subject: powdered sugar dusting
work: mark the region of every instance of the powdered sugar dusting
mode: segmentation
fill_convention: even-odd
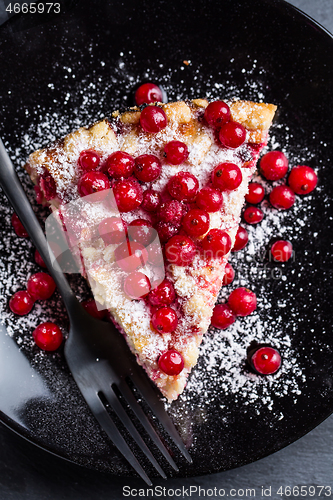
[[[193,372],[185,390],[178,403],[169,409],[176,415],[179,408],[183,405],[190,409],[199,404],[203,407],[208,406],[217,399],[221,400],[221,394],[228,394],[254,407],[258,413],[263,405],[274,411],[274,399],[291,393],[297,400],[304,377],[293,346],[291,330],[285,331],[282,316],[269,313],[271,306],[266,293],[266,284],[274,279],[271,273],[273,268],[280,270],[279,278],[291,292],[289,301],[277,298],[280,309],[291,308],[292,324],[296,329],[298,317],[292,308],[292,283],[288,284],[288,278],[293,271],[292,263],[276,266],[266,262],[268,244],[273,237],[282,236],[290,239],[297,237],[297,231],[301,234],[308,217],[311,217],[311,196],[303,199],[298,198],[294,208],[286,213],[271,209],[266,201],[262,205],[265,215],[263,222],[257,227],[247,227],[250,234],[250,243],[246,250],[232,256],[231,261],[236,270],[236,279],[230,287],[222,289],[219,301],[225,300],[231,289],[241,286],[255,287],[259,300],[257,311],[249,317],[237,320],[234,325],[224,332],[211,329],[206,336],[201,347],[201,356],[198,366]],[[229,78],[221,75],[221,81],[216,81],[216,76],[203,75],[199,67],[193,70],[193,84],[190,89],[174,82],[174,69],[162,67],[155,71],[147,68],[146,74],[136,75],[129,69],[133,58],[129,53],[126,58],[123,54],[119,58],[119,64],[109,81],[99,80],[95,74],[77,84],[77,91],[82,97],[81,105],[72,113],[59,114],[40,108],[25,131],[17,128],[21,146],[14,151],[8,142],[6,146],[16,164],[23,165],[28,154],[75,129],[104,117],[111,110],[128,101],[126,94],[145,78],[161,82],[171,99],[182,99],[187,97],[230,98],[234,96],[265,101],[265,89],[258,76],[263,72],[254,60],[252,70],[247,70],[247,83],[241,89],[232,84],[232,71]],[[2,244],[6,251],[6,257],[0,265],[2,287],[1,292],[2,321],[6,324],[8,333],[16,338],[18,344],[28,350],[32,350],[31,329],[43,320],[58,320],[59,316],[65,317],[58,295],[48,304],[36,305],[32,313],[26,317],[16,318],[8,310],[6,302],[14,291],[24,287],[28,276],[37,270],[31,258],[32,246],[28,240],[18,240],[11,229],[10,220],[11,209],[4,205],[1,209],[6,223],[5,236]],[[253,340],[269,343],[280,349],[283,357],[282,369],[274,376],[262,377],[250,373],[245,365],[246,349]],[[310,158],[310,152],[293,144],[293,137],[284,123],[278,123],[272,128],[269,148],[284,150],[292,164],[307,163]],[[82,282],[77,289],[78,296],[84,298],[88,295],[86,285]],[[114,81],[122,82],[122,96],[119,90],[112,94]],[[32,190],[25,175],[20,173],[32,200]],[[35,362],[43,358],[44,353],[30,353]],[[113,95],[113,102],[106,103],[106,96]],[[71,96],[66,96],[63,105],[69,100]],[[269,191],[270,183],[264,183]]]

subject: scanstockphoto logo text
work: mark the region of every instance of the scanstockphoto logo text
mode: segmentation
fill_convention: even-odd
[[[230,261],[234,268],[235,272],[235,276],[238,280],[253,281],[278,280],[285,279],[284,277],[287,273],[287,266],[290,267],[296,260],[296,254],[294,251],[288,262],[280,262],[274,258],[269,250],[264,250],[253,254],[233,254]]]
[[[132,488],[129,486],[123,486],[123,497],[127,497],[132,498],[136,497],[143,498],[189,498],[193,497],[196,498],[200,497],[205,498],[242,497],[247,498],[256,497],[256,492],[255,488],[235,489],[234,488],[228,489],[220,488],[216,487],[212,488],[204,488],[192,485],[187,487],[183,486],[178,488],[169,488],[161,486],[156,486],[152,488]]]

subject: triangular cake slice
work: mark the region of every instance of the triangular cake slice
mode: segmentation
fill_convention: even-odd
[[[196,364],[202,337],[209,327],[212,311],[222,283],[225,267],[238,227],[245,196],[261,150],[267,143],[268,131],[275,113],[276,105],[235,100],[228,103],[221,116],[204,98],[190,101],[150,105],[144,108],[133,108],[123,113],[115,112],[112,117],[76,131],[57,141],[45,149],[34,152],[29,157],[26,168],[36,186],[37,202],[50,205],[52,210],[65,208],[68,203],[94,191],[94,177],[101,179],[100,189],[112,187],[125,228],[142,226],[147,233],[152,225],[159,234],[164,251],[164,277],[152,272],[154,256],[138,264],[134,272],[147,275],[148,283],[124,282],[129,275],[124,272],[123,281],[116,281],[113,276],[119,245],[103,236],[101,229],[82,230],[78,237],[84,259],[84,274],[88,276],[96,300],[109,310],[113,319],[149,376],[169,400],[176,399],[183,390],[190,370]],[[139,299],[129,289],[151,287]],[[95,216],[98,226],[106,215]],[[141,155],[154,155],[156,162],[151,159]],[[134,222],[143,218],[147,223]]]

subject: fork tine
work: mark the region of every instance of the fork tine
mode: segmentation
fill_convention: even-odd
[[[115,412],[132,437],[161,476],[165,479],[167,478],[164,472],[154,457],[145,443],[131,420],[124,409],[119,400],[117,396],[110,385],[103,389],[101,391],[107,400],[111,407]]]
[[[94,393],[93,397],[89,397],[85,393],[84,396],[92,412],[102,428],[124,457],[139,475],[146,483],[147,485],[152,486],[152,482],[136,458],[111,418],[99,397]]]
[[[159,420],[180,451],[189,463],[193,462],[191,457],[177,431],[171,419],[165,410],[163,402],[158,398],[157,392],[146,378],[145,373],[138,369],[135,372],[134,376],[131,376],[131,380],[133,384],[139,391],[155,415]]]
[[[180,471],[163,443],[135,397],[132,391],[124,380],[117,386],[117,387],[126,400],[132,410],[149,435],[152,440],[164,457],[173,468],[176,472]]]

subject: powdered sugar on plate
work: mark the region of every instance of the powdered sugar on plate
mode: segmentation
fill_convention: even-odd
[[[207,407],[214,401],[224,399],[220,394],[234,395],[235,401],[242,400],[246,406],[253,406],[258,414],[263,406],[274,411],[274,400],[291,394],[297,401],[301,384],[306,381],[293,344],[292,332],[297,326],[298,316],[293,304],[295,299],[289,277],[293,272],[293,262],[277,265],[268,261],[268,247],[272,238],[281,237],[294,241],[303,230],[307,220],[311,215],[311,196],[302,199],[298,197],[294,207],[287,212],[280,212],[270,207],[266,200],[261,204],[266,218],[256,227],[246,226],[250,236],[249,245],[242,251],[233,255],[231,261],[236,271],[236,280],[228,287],[222,289],[219,300],[224,302],[231,290],[239,286],[246,286],[256,291],[258,298],[258,310],[249,317],[239,319],[228,329],[222,332],[212,328],[207,334],[201,347],[201,356],[198,366],[191,375],[185,391],[176,404],[169,409],[176,416],[184,408]],[[21,146],[13,151],[9,142],[6,146],[15,164],[24,164],[28,154],[75,129],[109,115],[111,111],[129,103],[129,95],[142,80],[147,79],[161,83],[171,100],[200,97],[229,99],[235,97],[265,101],[265,90],[260,77],[263,71],[258,66],[256,61],[252,61],[252,69],[246,69],[247,78],[246,85],[239,89],[232,83],[232,71],[228,81],[223,73],[219,82],[215,77],[203,73],[200,67],[192,68],[193,84],[191,88],[186,88],[175,74],[186,70],[185,66],[174,69],[166,68],[160,62],[160,70],[148,69],[144,75],[136,75],[131,54],[120,53],[118,64],[108,81],[99,77],[97,70],[91,77],[77,83],[76,93],[81,96],[81,103],[74,113],[66,110],[66,105],[71,99],[70,93],[64,96],[63,115],[42,108],[31,119],[30,126],[23,131],[18,125],[17,132]],[[5,256],[0,265],[1,291],[1,317],[7,328],[8,334],[13,335],[20,347],[25,349],[33,363],[41,362],[45,354],[34,350],[31,334],[32,329],[44,320],[58,321],[66,329],[66,317],[58,294],[47,304],[37,304],[29,315],[21,318],[15,317],[8,310],[7,301],[16,290],[24,288],[29,275],[38,270],[32,259],[33,250],[30,241],[16,238],[10,224],[11,209],[4,202],[0,207],[5,226],[2,246]],[[251,373],[246,365],[246,350],[253,341],[268,343],[281,350],[283,361],[281,370],[276,375],[264,377]],[[280,149],[287,154],[291,165],[309,162],[311,152],[294,144],[292,135],[286,124],[278,123],[271,128],[269,149]],[[276,297],[276,302],[272,311],[272,280],[279,280],[290,293],[289,299]],[[89,293],[83,280],[76,283],[77,295],[85,299]],[[26,174],[19,172],[30,197],[34,201],[33,191]],[[290,312],[291,322],[288,329],[284,328],[283,312],[287,307]],[[260,179],[268,193],[273,185]],[[67,67],[68,77],[75,78],[75,71]],[[43,210],[39,214],[43,219],[46,214]],[[52,84],[48,87],[52,93]]]

